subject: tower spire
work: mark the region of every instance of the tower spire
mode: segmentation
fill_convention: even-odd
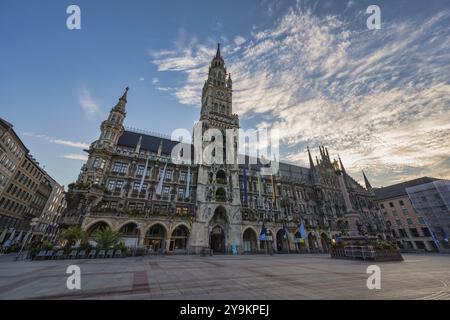
[[[346,172],[343,164],[341,159],[339,155],[338,154],[339,163],[341,170],[342,171],[345,176],[346,174]]]
[[[217,50],[215,58],[221,58],[220,47],[220,43],[218,43],[217,46]]]
[[[372,187],[366,175],[365,174],[364,170],[362,170],[363,175],[365,184],[367,190],[370,191],[372,190]]]
[[[309,159],[310,169],[313,170],[314,170],[314,164],[310,151],[309,146],[307,146],[307,150]]]
[[[128,85],[125,89],[125,91],[121,97],[120,97],[118,102],[114,108],[113,109],[120,112],[125,113],[125,109],[127,101],[127,94],[129,90],[129,89]]]

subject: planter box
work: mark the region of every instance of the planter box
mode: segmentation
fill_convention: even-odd
[[[330,252],[331,258],[339,259],[343,259],[379,261],[403,261],[400,251],[396,249],[389,249],[391,250],[383,249],[377,249],[371,246],[348,246],[344,248],[332,248]]]

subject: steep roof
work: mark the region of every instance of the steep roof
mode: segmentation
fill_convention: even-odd
[[[147,134],[125,130],[121,136],[118,141],[118,145],[127,147],[131,148],[135,148],[138,143],[140,137],[142,136],[141,149],[157,153],[161,142],[162,142],[162,148],[161,153],[164,155],[171,155],[172,150],[180,141],[174,141],[168,138],[155,136]],[[191,144],[192,151],[193,153],[193,147]]]
[[[374,188],[374,193],[375,191],[376,196],[379,200],[398,197],[407,195],[406,188],[432,182],[440,179],[429,177],[422,177],[419,178],[400,183],[385,187],[381,188]]]
[[[138,143],[140,137],[142,136],[141,146],[141,150],[146,150],[152,152],[157,153],[162,140],[162,155],[170,156],[173,148],[180,142],[176,141],[160,136],[153,135],[148,133],[126,130],[125,130],[118,141],[118,145],[130,148],[135,148]],[[309,169],[295,165],[279,162],[279,172],[282,177],[289,177],[289,178],[302,180],[309,175]],[[261,165],[260,159],[256,159],[257,164],[251,164],[252,168],[260,169]],[[245,162],[249,164],[249,157],[245,155]],[[192,157],[194,154],[194,147],[192,144],[191,147]],[[255,159],[251,160],[255,162]]]

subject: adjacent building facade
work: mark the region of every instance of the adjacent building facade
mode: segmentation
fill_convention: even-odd
[[[397,242],[398,247],[404,250],[424,250],[432,252],[438,251],[438,247],[432,237],[431,231],[426,222],[422,212],[418,211],[413,204],[408,194],[407,190],[412,187],[424,185],[438,181],[437,179],[428,177],[424,177],[381,188],[374,189],[378,203],[384,219],[389,230],[389,236]]]
[[[13,129],[12,125],[6,121],[0,118],[0,177],[2,182],[0,184],[0,244],[7,240],[14,242],[20,242],[24,240],[25,236],[30,230],[30,223],[33,218],[41,218],[54,190],[63,188],[55,181],[42,169],[37,161],[30,155],[29,151],[22,142]],[[46,235],[45,231],[37,228],[33,234],[34,238],[41,239]],[[64,201],[63,195],[58,198],[59,203]],[[57,229],[57,223],[53,226]]]
[[[424,223],[430,232],[435,245],[440,252],[446,253],[450,252],[449,236],[450,236],[450,180],[438,180],[427,183],[406,188],[406,191],[416,212],[422,217]]]
[[[348,232],[347,212],[357,217],[358,233],[383,237],[386,230],[371,185],[365,176],[365,188],[357,183],[346,171],[341,160],[331,159],[327,148],[319,146],[319,156],[314,159],[308,148],[309,168],[279,162],[279,171],[271,175],[262,175],[261,170],[264,166],[261,162],[224,164],[224,162],[201,163],[173,161],[171,154],[174,148],[184,143],[143,131],[125,129],[124,124],[128,94],[128,88],[112,109],[108,117],[101,125],[99,138],[90,145],[88,161],[83,166],[77,181],[69,186],[67,197],[67,213],[62,220],[63,225],[81,224],[91,236],[99,228],[109,226],[121,232],[124,240],[128,246],[142,245],[156,251],[173,252],[199,252],[205,248],[224,253],[234,248],[240,253],[270,250],[286,252],[327,252],[333,239]],[[195,127],[201,134],[212,128],[222,133],[226,130],[237,130],[239,126],[239,116],[233,113],[232,102],[233,84],[218,47],[209,67],[209,72],[202,91],[200,125]],[[231,148],[222,150],[210,149],[214,159],[218,151],[225,160],[229,152],[236,158],[238,148],[236,141],[230,141]],[[208,150],[215,136],[201,140],[201,151]],[[302,222],[306,228],[306,234],[302,238],[298,228]],[[186,143],[183,150],[190,150],[195,154],[194,146]],[[268,236],[261,239],[260,234],[264,227]]]

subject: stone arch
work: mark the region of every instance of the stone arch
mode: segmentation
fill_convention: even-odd
[[[226,251],[227,236],[229,227],[229,220],[228,215],[226,209],[222,206],[217,206],[215,210],[213,215],[209,221],[209,241],[210,247],[214,252],[225,253]]]
[[[187,244],[190,233],[189,229],[187,225],[183,223],[180,223],[175,227],[171,230],[170,243],[169,247],[169,251],[181,251],[179,250],[185,251],[187,248]]]
[[[244,252],[251,253],[257,251],[258,239],[258,234],[256,230],[252,227],[248,226],[249,227],[246,227],[242,235]]]
[[[155,222],[147,228],[144,234],[144,243],[151,251],[158,252],[164,252],[166,247],[166,243],[168,235],[167,228],[163,223],[159,222]]]
[[[103,219],[98,219],[100,220],[95,220],[88,224],[85,229],[88,235],[88,237],[92,237],[94,236],[96,231],[100,228],[103,228],[101,229],[108,227],[113,228],[111,223],[110,222],[110,221]]]
[[[276,247],[278,252],[282,252],[286,250],[287,250],[287,244],[285,243],[286,241],[284,238],[284,232],[283,228],[281,228],[277,230],[276,235]]]
[[[134,247],[138,246],[139,239],[140,235],[139,224],[132,220],[126,222],[121,225],[118,229],[121,234],[122,241],[124,242],[127,247]]]

